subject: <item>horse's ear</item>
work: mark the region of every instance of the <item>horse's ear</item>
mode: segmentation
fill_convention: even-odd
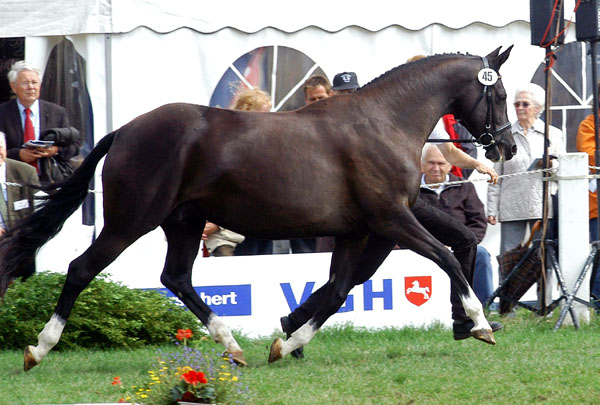
[[[492,60],[496,58],[498,55],[501,48],[501,46],[499,47],[487,55],[486,57],[488,60]]]
[[[499,51],[501,47],[498,48],[489,55],[487,56],[491,66],[492,67],[497,71],[498,71],[502,64],[507,60],[514,45],[511,45],[508,49],[501,54],[498,55]]]

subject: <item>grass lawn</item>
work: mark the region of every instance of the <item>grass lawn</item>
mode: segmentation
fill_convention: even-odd
[[[567,326],[553,333],[556,315],[551,319],[536,316],[521,308],[514,319],[502,319],[506,329],[495,334],[498,345],[491,346],[472,339],[455,342],[450,331],[443,328],[368,331],[349,327],[327,328],[319,333],[305,350],[306,358],[300,361],[289,357],[270,365],[266,363],[272,337],[257,340],[238,337],[250,365],[242,371],[241,382],[251,390],[245,403],[256,404],[584,404],[600,403],[600,322],[594,315],[591,323],[578,330]],[[0,351],[0,404],[64,404],[98,402],[117,402],[120,393],[110,383],[118,375],[125,384],[138,385],[147,380],[147,371],[154,367],[157,348],[149,347],[144,349],[103,351],[87,350],[51,352],[41,364],[27,373],[22,372],[22,352]],[[195,340],[194,346],[206,351],[220,347],[211,342]],[[170,350],[179,350],[175,347],[164,348]]]

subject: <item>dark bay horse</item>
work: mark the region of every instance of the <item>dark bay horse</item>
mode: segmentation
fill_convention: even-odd
[[[434,261],[447,272],[459,290],[466,313],[472,318],[481,339],[493,343],[493,335],[482,309],[452,253],[426,231],[409,210],[418,195],[421,148],[440,117],[453,112],[472,133],[488,136],[486,155],[494,160],[512,158],[514,145],[506,112],[506,94],[500,80],[485,85],[478,76],[486,64],[495,73],[508,57],[510,49],[500,54],[499,48],[484,58],[471,55],[437,55],[392,69],[351,95],[335,96],[288,113],[251,113],[186,104],[169,104],[141,116],[103,138],[69,180],[51,187],[57,188],[38,211],[0,240],[0,295],[4,294],[12,279],[32,276],[32,262],[38,249],[56,233],[84,199],[99,161],[106,155],[102,173],[104,216],[104,227],[92,245],[69,265],[67,278],[53,315],[38,337],[38,345],[25,348],[25,370],[37,365],[59,340],[75,300],[92,279],[141,236],[160,226],[166,234],[168,250],[161,280],[207,327],[210,335],[241,363],[246,363],[241,349],[226,326],[195,293],[191,283],[192,266],[198,251],[206,219],[243,234],[261,238],[284,239],[331,235],[336,237],[327,296],[312,319],[283,344],[283,355],[306,343],[343,302],[359,269],[360,257],[373,255],[365,240],[370,233],[397,242]]]

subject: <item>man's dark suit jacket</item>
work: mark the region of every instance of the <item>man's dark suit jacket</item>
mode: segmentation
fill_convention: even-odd
[[[7,157],[16,160],[20,160],[19,155],[19,151],[24,142],[24,134],[23,127],[16,99],[0,104],[0,130],[6,134]],[[44,130],[54,128],[67,128],[70,126],[66,110],[62,106],[39,99],[40,117],[40,135]],[[62,159],[67,160],[78,154],[80,145],[71,145],[64,147],[59,147],[59,155]]]
[[[27,187],[21,187],[9,185],[7,187],[8,222],[5,220],[8,229],[12,228],[33,211],[34,206],[33,197],[35,190]],[[31,184],[39,185],[37,173],[34,167],[23,162],[7,159],[4,164],[6,165],[6,178],[8,183]],[[17,205],[15,210],[15,201]]]

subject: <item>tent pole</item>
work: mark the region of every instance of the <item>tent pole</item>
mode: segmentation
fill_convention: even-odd
[[[546,262],[545,245],[549,212],[549,185],[548,181],[542,181],[542,195],[543,199],[542,212],[542,227],[540,248],[541,268],[541,275],[539,283],[539,299],[540,313],[542,316],[546,315],[547,308],[546,305]],[[543,169],[550,168],[549,155],[549,130],[551,119],[551,70],[553,54],[552,45],[545,48],[546,55],[545,60],[546,65],[545,74],[545,84],[546,90],[545,94],[546,98],[545,103],[545,123],[544,142]],[[543,177],[548,177],[548,172],[543,172]]]
[[[108,32],[105,36],[105,69],[106,113],[106,123],[107,133],[113,132],[113,114],[112,91],[112,35]]]

